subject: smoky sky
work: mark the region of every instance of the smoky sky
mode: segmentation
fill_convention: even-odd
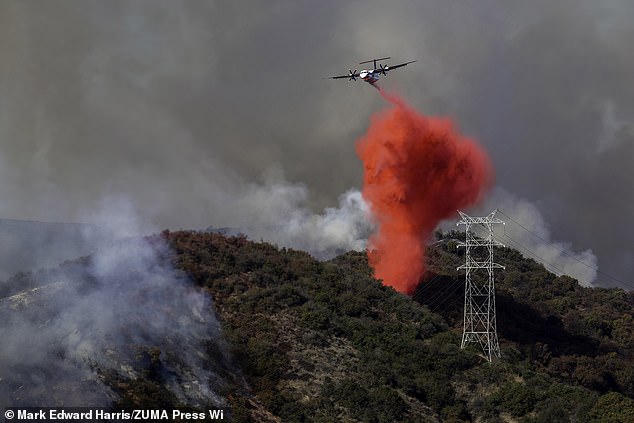
[[[158,228],[199,227],[233,225],[242,203],[231,200],[266,180],[271,172],[309,191],[308,206],[316,210],[333,205],[348,189],[360,187],[362,167],[354,152],[354,143],[368,127],[371,114],[387,106],[367,83],[321,79],[361,68],[356,63],[373,57],[392,56],[392,63],[418,59],[380,81],[427,114],[453,116],[463,132],[479,140],[491,155],[499,187],[535,205],[544,216],[553,240],[567,241],[577,250],[591,249],[597,256],[600,270],[628,281],[634,269],[634,230],[625,220],[634,214],[634,98],[632,40],[634,36],[634,5],[629,1],[365,1],[269,1],[265,2],[77,1],[34,2],[0,1],[0,217],[57,221],[81,220],[110,198],[126,197],[142,218]]]

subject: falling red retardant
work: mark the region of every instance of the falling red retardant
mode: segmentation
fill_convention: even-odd
[[[426,244],[434,230],[441,221],[456,216],[456,210],[466,208],[478,202],[493,182],[493,173],[489,158],[485,152],[475,141],[460,134],[450,119],[424,116],[395,95],[378,90],[391,103],[392,107],[374,115],[367,133],[357,141],[356,150],[364,165],[363,197],[369,204],[378,229],[369,239],[368,254],[369,261],[376,277],[400,292],[408,294],[413,293],[425,269],[424,256]]]

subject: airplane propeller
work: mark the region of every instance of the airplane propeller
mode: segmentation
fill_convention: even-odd
[[[355,77],[357,73],[357,70],[356,70],[353,72],[350,68],[349,71],[349,80],[352,81],[356,81],[356,77]]]
[[[380,70],[379,72],[386,76],[387,76],[386,69],[387,71],[388,67],[387,65],[380,64]]]

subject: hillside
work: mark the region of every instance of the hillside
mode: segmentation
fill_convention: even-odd
[[[633,312],[634,296],[619,289],[584,289],[569,277],[557,277],[512,249],[499,249],[495,254],[508,269],[498,275],[498,319],[503,359],[488,365],[475,350],[459,350],[462,301],[462,276],[454,270],[463,260],[456,248],[456,232],[443,237],[428,251],[432,284],[422,284],[414,296],[420,303],[381,285],[371,277],[364,254],[351,252],[328,262],[317,262],[305,253],[251,243],[244,239],[181,232],[164,234],[175,252],[174,262],[212,295],[226,336],[256,398],[282,421],[514,421],[631,421],[634,417]]]
[[[0,348],[0,395],[3,403],[72,404],[109,404],[122,407],[178,407],[231,406],[235,422],[433,422],[437,421],[520,422],[634,422],[634,296],[619,289],[584,289],[569,277],[557,277],[512,249],[497,249],[496,257],[508,270],[497,274],[498,325],[503,359],[488,364],[475,349],[459,349],[462,319],[462,275],[455,270],[463,258],[455,247],[460,233],[441,234],[428,251],[429,273],[411,300],[373,279],[364,253],[349,252],[327,262],[318,261],[306,253],[214,233],[168,232],[141,240],[126,240],[85,258],[45,271],[18,275],[0,286],[0,313],[3,339],[12,340]],[[17,351],[39,351],[15,358]],[[25,340],[24,332],[37,335]]]

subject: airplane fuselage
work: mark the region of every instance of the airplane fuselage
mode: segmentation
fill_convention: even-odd
[[[376,73],[372,70],[363,70],[359,73],[359,77],[366,82],[373,84],[379,80],[379,77],[377,73]]]

